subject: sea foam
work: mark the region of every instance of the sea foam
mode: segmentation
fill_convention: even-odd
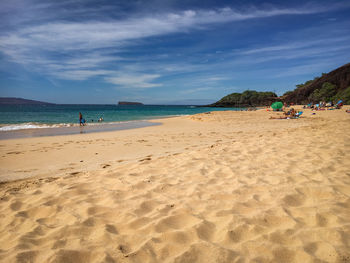
[[[25,123],[21,124],[17,124],[7,125],[0,127],[0,131],[11,131],[27,129],[31,129],[46,128],[50,128],[65,127],[72,126],[69,124],[55,124],[51,125],[43,124]]]

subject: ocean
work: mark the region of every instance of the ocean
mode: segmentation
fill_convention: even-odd
[[[25,129],[69,127],[79,126],[79,112],[81,112],[86,122],[87,126],[93,126],[107,124],[121,124],[137,122],[142,123],[146,123],[145,120],[155,119],[163,117],[187,115],[211,111],[234,110],[241,110],[236,108],[217,108],[189,106],[165,105],[83,105],[79,104],[73,105],[0,105],[0,131],[12,131]],[[101,123],[97,123],[100,116],[105,120]]]

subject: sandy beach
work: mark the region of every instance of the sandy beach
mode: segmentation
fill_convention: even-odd
[[[279,115],[265,110],[239,112],[229,111],[215,112],[157,120],[161,125],[128,130],[72,135],[0,140],[0,262],[201,262],[350,262],[350,114],[344,112],[347,106],[340,110],[318,111],[312,116],[310,110],[305,110],[302,119],[270,120],[269,117]]]

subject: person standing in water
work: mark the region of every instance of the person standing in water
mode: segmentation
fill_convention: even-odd
[[[79,122],[80,126],[81,126],[85,125],[83,123],[83,117],[80,111],[79,114]]]

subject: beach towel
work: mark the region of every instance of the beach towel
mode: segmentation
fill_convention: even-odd
[[[295,116],[298,118],[303,114],[303,111],[299,111],[298,114],[297,112]]]

